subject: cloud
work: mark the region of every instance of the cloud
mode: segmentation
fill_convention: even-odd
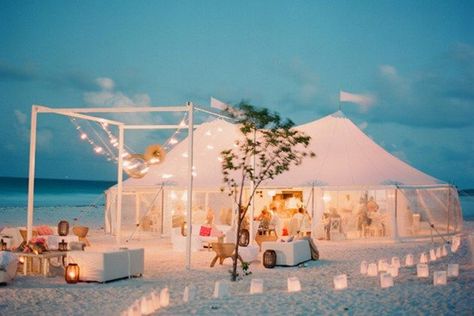
[[[101,89],[106,90],[113,90],[115,85],[114,81],[112,79],[104,77],[100,77],[102,78],[98,78],[95,80]]]
[[[27,115],[24,113],[18,110],[15,110],[14,113],[18,123],[21,125],[25,125],[27,121]]]
[[[376,79],[374,89],[378,99],[378,106],[370,111],[367,116],[370,121],[384,121],[395,122],[403,125],[448,128],[474,125],[474,83],[474,47],[466,44],[457,44],[450,48],[446,54],[432,61],[425,67],[409,74],[402,73],[393,65],[380,65]]]
[[[16,151],[26,143],[29,143],[30,139],[30,129],[28,123],[28,116],[23,112],[19,110],[14,110],[15,121],[14,124],[16,134],[21,143],[22,144],[18,144],[10,143],[6,144],[5,148],[10,151]],[[38,128],[36,134],[37,146],[38,150],[45,151],[51,151],[53,147],[54,136],[52,131],[48,128]]]
[[[0,61],[0,80],[11,81],[31,81],[37,79],[38,75],[35,68],[31,66],[19,66]]]

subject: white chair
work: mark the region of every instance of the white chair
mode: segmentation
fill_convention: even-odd
[[[308,240],[296,240],[291,242],[286,242],[270,241],[262,242],[262,254],[267,250],[274,250],[277,256],[276,265],[290,266],[294,266],[299,264],[303,262],[311,260],[311,252]]]
[[[0,251],[0,284],[4,284],[8,283],[13,279],[15,278],[17,271],[18,263],[18,259],[15,254],[5,251]]]

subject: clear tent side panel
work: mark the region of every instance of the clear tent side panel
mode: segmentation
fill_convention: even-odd
[[[420,237],[441,234],[441,235],[455,233],[459,233],[462,229],[462,216],[458,193],[455,188],[446,186],[447,187],[419,188],[402,188],[397,191],[397,222],[400,237]]]

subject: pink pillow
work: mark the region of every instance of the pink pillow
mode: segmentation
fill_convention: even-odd
[[[38,235],[53,235],[53,231],[49,226],[43,225],[41,226],[37,226],[36,228],[37,233],[38,231]]]
[[[203,226],[201,226],[200,230],[200,234],[198,235],[203,236],[210,236],[211,234],[211,227]]]

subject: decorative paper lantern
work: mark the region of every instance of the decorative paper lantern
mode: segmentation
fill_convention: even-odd
[[[160,297],[158,293],[156,291],[152,291],[151,295],[153,304],[154,310],[156,310],[160,308]]]
[[[130,177],[135,178],[141,178],[148,172],[149,168],[148,164],[145,160],[144,156],[140,154],[131,154],[123,158],[123,169]]]
[[[263,264],[265,268],[274,268],[276,264],[276,258],[277,260],[276,253],[274,250],[266,250],[263,255]]]
[[[430,261],[436,261],[437,259],[436,254],[436,250],[434,249],[430,249],[429,253],[430,257]]]
[[[159,164],[163,162],[165,158],[166,154],[166,151],[158,144],[152,144],[154,145],[149,145],[146,149],[144,153],[144,158],[148,164],[152,165],[155,164]]]
[[[459,275],[459,264],[448,264],[447,275],[449,277],[458,277]]]
[[[380,274],[380,284],[381,288],[385,288],[392,287],[393,285],[393,278],[391,274],[386,272]]]
[[[162,307],[166,307],[168,306],[170,301],[169,292],[168,288],[163,288],[160,293],[160,306]]]
[[[7,250],[7,246],[6,241],[5,243],[3,239],[4,238],[0,239],[0,250],[3,251]]]
[[[441,248],[441,255],[444,257],[448,255],[447,249],[446,246],[447,245],[443,245]]]
[[[59,237],[60,236],[67,236],[69,232],[69,223],[66,221],[65,220],[61,220],[58,224],[58,228],[57,228]]]
[[[79,266],[75,263],[71,263],[66,267],[65,274],[65,279],[67,283],[77,283],[79,280],[79,275],[80,271]]]
[[[452,238],[451,251],[453,252],[457,252],[458,248],[459,249],[461,242],[460,236],[456,235],[457,236],[453,236]]]
[[[58,243],[58,250],[61,251],[67,251],[68,249],[68,243],[63,240],[65,239],[62,239],[62,241]]]
[[[290,277],[287,279],[288,291],[289,292],[296,292],[301,291],[301,285],[299,279],[296,277]]]
[[[428,263],[428,258],[426,253],[421,253],[419,263],[424,263],[422,264]]]
[[[387,273],[388,273],[393,277],[397,277],[399,274],[399,267],[396,265],[390,265],[388,269],[387,268]]]
[[[421,263],[417,264],[417,276],[420,277],[429,277],[429,269],[428,264],[424,263]]]
[[[347,275],[345,274],[340,274],[342,275],[338,275],[333,278],[334,286],[336,290],[339,290],[347,288],[348,284],[347,279]]]
[[[229,284],[228,282],[224,281],[216,281],[215,284],[213,296],[215,298],[223,298],[230,295]]]
[[[437,258],[441,258],[442,256],[442,254],[441,247],[437,247],[439,248],[436,248],[436,256]]]
[[[380,259],[378,262],[378,271],[387,271],[388,265],[388,263],[386,259]]]
[[[447,272],[445,271],[435,271],[433,274],[433,285],[437,286],[438,285],[446,285],[447,283]]]
[[[263,279],[252,279],[251,281],[250,290],[250,294],[256,294],[263,293]]]
[[[194,286],[190,285],[191,286],[186,286],[184,290],[183,297],[183,301],[186,303],[194,300],[196,295],[196,289]]]
[[[141,315],[148,315],[154,312],[154,310],[150,303],[146,297],[142,297],[140,301],[140,309]]]
[[[369,276],[376,276],[378,275],[378,271],[377,264],[375,263],[371,263],[368,265],[367,274]]]
[[[129,312],[130,310],[129,314],[135,316],[141,315],[141,307],[139,299],[138,301],[137,299],[131,307],[130,306]]]
[[[362,261],[360,267],[360,273],[363,274],[367,274],[368,264],[366,261]]]
[[[413,254],[408,254],[405,259],[405,265],[409,267],[414,265],[414,258]]]
[[[399,268],[400,268],[401,265],[399,257],[392,257],[391,261],[391,265],[396,267]]]
[[[249,243],[250,239],[249,235],[249,231],[246,229],[242,229],[240,233],[239,240],[239,246],[243,247],[247,247]]]

